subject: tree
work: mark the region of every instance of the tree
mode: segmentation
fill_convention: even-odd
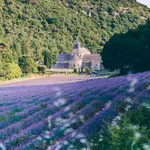
[[[27,74],[30,73],[37,73],[38,71],[37,66],[33,59],[30,57],[24,57],[26,56],[22,57],[19,59],[19,65],[21,68],[23,73]]]
[[[8,46],[4,41],[0,40],[0,59],[2,64],[4,62],[11,63],[13,59],[12,57],[12,53],[11,48],[10,50]]]
[[[50,69],[52,65],[52,56],[51,52],[47,51],[45,51],[44,54],[44,65],[48,67],[46,68],[49,68]]]
[[[128,51],[129,53],[127,46],[129,46],[124,34],[118,34],[114,36],[106,43],[102,52],[101,55],[103,59],[103,63],[105,68],[108,69],[112,70],[119,69],[122,74],[125,72],[125,68],[130,66],[130,60],[132,53],[131,55],[131,51],[128,56]]]
[[[150,46],[149,42],[150,36],[150,22],[149,20],[146,24],[141,26],[135,30],[132,30],[126,33],[118,34],[114,35],[105,45],[103,50],[101,54],[102,56],[104,67],[107,69],[115,70],[116,69],[120,69],[120,73],[123,74],[127,73],[129,71],[136,72],[140,72],[150,70],[150,58],[149,60],[150,54]]]
[[[12,56],[12,52],[8,47],[8,46],[5,42],[1,40],[0,43],[0,78],[5,79],[11,79],[21,77],[22,73],[20,68],[17,63],[14,62]]]

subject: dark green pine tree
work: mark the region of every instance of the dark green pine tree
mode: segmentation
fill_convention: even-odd
[[[45,51],[44,54],[44,65],[48,67],[46,68],[49,68],[49,70],[52,66],[52,59],[51,52],[47,51]]]

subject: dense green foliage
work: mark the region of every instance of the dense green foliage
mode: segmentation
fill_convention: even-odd
[[[13,63],[4,63],[2,64],[1,62],[0,67],[0,80],[3,79],[1,80],[6,79],[11,79],[18,78],[22,76],[22,72],[19,66],[17,65],[19,64]]]
[[[50,69],[52,65],[52,59],[51,52],[47,51],[45,51],[44,54],[44,65],[45,65]]]
[[[144,106],[143,106],[138,109],[134,109],[129,111],[127,117],[125,116],[123,116],[120,122],[115,126],[106,125],[103,130],[99,133],[93,136],[92,141],[93,145],[91,146],[92,150],[146,150],[150,149],[150,124],[150,107]]]
[[[36,67],[38,68],[38,72],[41,74],[45,74],[46,72],[47,67],[43,65],[41,66]]]
[[[150,15],[148,8],[135,2],[135,0],[122,0],[124,1],[112,0],[107,1],[105,0],[72,0],[74,1],[66,0],[10,0],[0,0],[0,38],[6,43],[9,55],[10,58],[6,57],[5,58],[17,63],[20,58],[25,57],[30,57],[36,62],[44,62],[44,51],[49,51],[51,55],[51,63],[55,62],[58,54],[61,53],[68,53],[72,48],[74,40],[77,38],[82,42],[83,46],[88,48],[94,53],[98,53],[102,50],[105,43],[116,33],[126,32],[130,29],[134,29],[144,22]],[[6,51],[2,51],[0,58],[1,58]],[[2,64],[4,63],[0,60]]]
[[[14,62],[12,58],[12,53],[10,49],[9,49],[7,44],[3,41],[1,39],[0,44],[0,80],[7,79],[17,78],[22,76],[22,73],[20,68],[17,63]]]
[[[43,50],[48,49],[53,55],[57,52],[69,52],[72,48],[73,41],[77,36],[84,45],[94,52],[101,50],[105,42],[115,33],[125,32],[129,29],[131,29],[136,27],[143,22],[143,17],[148,18],[149,14],[148,9],[133,2],[129,1],[98,1],[93,0],[75,1],[56,0],[56,1],[49,0],[37,1],[34,5],[31,1],[15,0],[17,1],[11,0],[12,3],[4,5],[1,10],[2,14],[1,31],[2,38],[7,42],[9,46],[14,52],[14,59],[23,55],[28,55],[32,56],[36,60],[40,60],[42,56],[41,54]],[[92,11],[92,15],[90,18],[88,15],[88,11]]]
[[[130,31],[124,34],[124,33],[113,36],[106,44],[102,52],[103,61],[104,67],[110,69],[120,69],[121,71],[121,73],[126,73],[129,71],[135,72],[144,71],[150,70],[150,39],[150,21],[149,19],[145,25],[142,25],[137,28],[138,29],[132,30]]]
[[[34,73],[38,72],[37,66],[33,59],[30,57],[25,57],[25,56],[19,59],[19,61],[20,68],[21,68],[23,73],[27,74],[30,73]]]

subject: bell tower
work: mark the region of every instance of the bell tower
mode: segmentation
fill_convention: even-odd
[[[73,50],[74,49],[78,49],[79,50],[81,45],[80,44],[80,43],[77,39],[74,44]]]

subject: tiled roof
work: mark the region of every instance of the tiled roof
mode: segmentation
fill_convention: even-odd
[[[101,56],[98,54],[85,54],[82,59],[84,61],[95,61],[96,62],[101,61]]]
[[[72,50],[71,54],[91,54],[91,52],[87,49],[83,47],[84,48],[74,49]]]
[[[58,57],[58,62],[61,61],[70,61],[70,60],[74,61],[78,61],[82,60],[86,62],[93,62],[91,61],[97,62],[101,61],[101,56],[98,54],[85,54],[84,53],[83,58],[78,57],[80,56],[75,55],[71,56],[70,54],[60,54]]]
[[[91,52],[87,49],[83,47],[84,48],[80,48],[79,51],[80,53],[87,54],[91,54]]]
[[[69,61],[70,59],[70,54],[59,54],[58,59],[58,61]]]
[[[81,61],[82,60],[79,56],[75,55],[73,56],[72,56],[71,60],[76,61]]]

